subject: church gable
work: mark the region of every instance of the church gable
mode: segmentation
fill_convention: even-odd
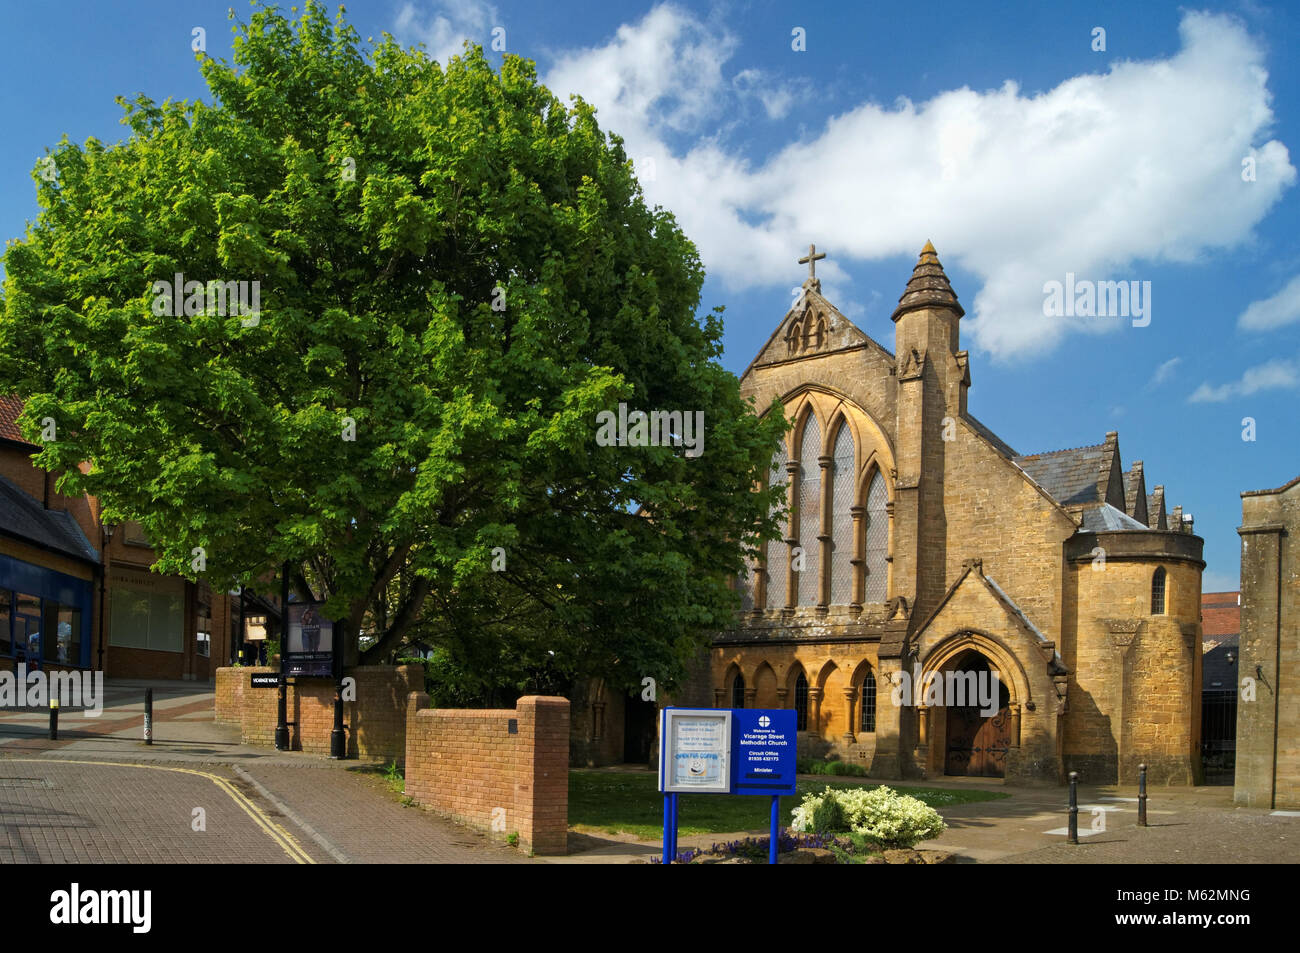
[[[798,260],[809,265],[809,275],[802,286],[800,295],[743,375],[742,380],[753,368],[794,360],[817,357],[834,352],[866,347],[873,349],[893,364],[893,354],[856,326],[822,295],[820,279],[815,276],[815,262],[826,257],[825,253],[816,253],[815,246],[810,246],[808,255]]]
[[[817,291],[805,286],[802,296],[787,313],[753,362],[750,368],[791,360],[816,357],[826,354],[865,346],[874,348],[892,360],[892,355],[857,327]]]
[[[995,633],[1026,675],[1064,676],[1068,672],[1055,646],[995,582],[984,575],[981,559],[967,560],[964,571],[948,590],[941,603],[916,632],[915,639],[919,658],[923,663],[951,639],[969,631]]]

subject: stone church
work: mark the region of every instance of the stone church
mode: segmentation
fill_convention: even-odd
[[[764,409],[779,397],[793,426],[772,464],[771,479],[787,484],[789,518],[784,540],[771,543],[745,580],[736,626],[715,638],[707,670],[714,707],[796,708],[801,755],[854,761],[878,778],[967,775],[1059,783],[1074,769],[1086,783],[1133,782],[1143,761],[1154,783],[1193,783],[1199,778],[1202,542],[1178,507],[1166,513],[1163,487],[1148,488],[1141,461],[1124,468],[1116,432],[1096,445],[1021,455],[968,411],[971,363],[960,342],[961,307],[933,247],[927,242],[893,314],[893,351],[866,335],[823,297],[812,248],[802,294],[742,376],[742,393]],[[921,685],[974,684],[976,677],[997,688],[997,700],[984,705],[920,691]]]

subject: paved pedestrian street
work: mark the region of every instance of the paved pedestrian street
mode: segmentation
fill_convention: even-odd
[[[335,864],[339,863],[572,864],[646,863],[660,851],[657,841],[593,831],[571,832],[568,857],[535,857],[414,806],[405,806],[378,766],[241,745],[238,730],[214,722],[212,688],[194,682],[110,682],[102,715],[91,719],[72,709],[61,715],[58,740],[48,739],[48,712],[0,711],[0,864],[55,863]],[[939,778],[918,782],[889,782],[903,794],[912,786],[986,789],[1011,795],[1005,799],[941,807],[948,829],[920,849],[949,853],[956,863],[1034,863],[1175,864],[1300,862],[1300,816],[1236,807],[1229,787],[1151,788],[1147,828],[1138,828],[1134,788],[1080,787],[1079,845],[1066,844],[1067,792],[1063,787],[1005,785],[987,780]],[[681,837],[680,848],[700,846],[766,832],[758,830]],[[154,688],[154,744],[142,743],[144,687]]]
[[[0,863],[301,863],[328,860],[323,850],[285,829],[283,821],[243,793],[230,768],[210,766],[204,769],[153,764],[105,763],[25,758],[0,759],[0,789],[4,794],[0,817],[4,832],[0,844]]]
[[[110,685],[102,715],[91,719],[72,709],[61,714],[57,741],[48,740],[48,712],[0,711],[0,865],[24,863],[529,863],[526,854],[415,807],[404,807],[370,766],[241,745],[237,729],[214,723],[212,688],[192,683],[119,681]],[[142,743],[144,687],[154,688],[154,744]]]

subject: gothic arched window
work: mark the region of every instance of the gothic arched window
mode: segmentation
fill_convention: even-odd
[[[1165,614],[1166,598],[1166,572],[1163,567],[1158,567],[1153,574],[1151,590],[1151,614],[1156,615]]]
[[[821,452],[820,433],[815,414],[808,413],[801,439],[798,508],[799,543],[803,565],[798,574],[798,605],[818,605],[821,601],[819,589],[821,513],[820,498],[821,469],[819,459]]]
[[[797,730],[802,731],[807,730],[808,710],[808,683],[804,673],[800,672],[795,684],[795,708],[797,716]]]
[[[834,444],[831,482],[831,588],[830,603],[834,605],[847,605],[853,601],[853,520],[851,511],[856,485],[853,440],[847,422],[842,422]]]
[[[886,508],[888,500],[884,479],[878,469],[869,484],[866,502],[865,563],[866,576],[864,601],[868,603],[887,602],[888,513]]]
[[[737,672],[732,683],[731,702],[731,708],[745,708],[745,681],[742,674]]]
[[[867,671],[862,682],[861,701],[860,731],[864,733],[874,733],[876,716],[876,681],[874,675],[871,671]]]
[[[789,561],[788,545],[782,539],[766,543],[766,566],[768,576],[766,598],[766,608],[784,608],[787,604],[787,584],[789,568]],[[772,467],[769,477],[769,485],[778,485],[785,486],[787,482],[787,450],[783,439],[779,448],[773,457]],[[788,535],[788,526],[784,529]],[[773,512],[777,509],[774,503]]]

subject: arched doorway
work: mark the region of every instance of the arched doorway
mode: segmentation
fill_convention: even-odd
[[[996,714],[986,715],[987,709],[967,692],[964,698],[954,698],[951,692],[960,679],[964,687],[977,686],[982,697],[988,697],[991,689],[991,676],[997,673],[983,654],[974,650],[966,650],[935,676],[943,678],[946,702],[945,775],[1005,778],[1007,753],[1012,744],[1012,721],[1010,711],[1010,698],[1007,686],[999,677],[997,684],[998,694]],[[956,699],[968,702],[961,705],[952,704]]]

